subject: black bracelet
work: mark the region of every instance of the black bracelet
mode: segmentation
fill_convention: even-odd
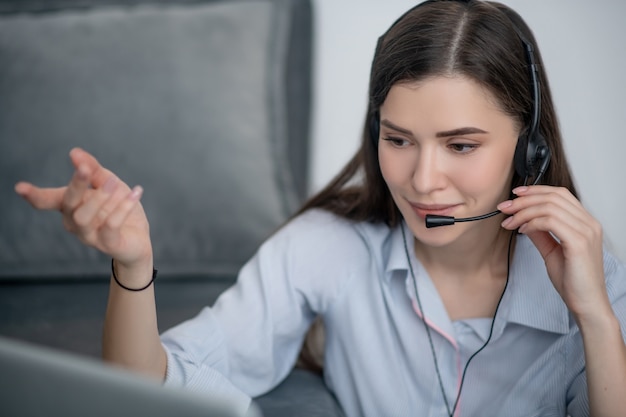
[[[113,278],[117,284],[118,285],[122,288],[128,291],[137,292],[143,291],[144,290],[148,288],[153,283],[156,278],[158,270],[153,268],[153,271],[152,278],[150,281],[147,285],[143,287],[138,289],[130,288],[122,284],[118,279],[116,275],[114,264],[114,259],[112,259],[111,262],[111,266],[112,274]]]

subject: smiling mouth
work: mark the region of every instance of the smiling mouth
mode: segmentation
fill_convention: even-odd
[[[414,212],[421,218],[424,219],[428,214],[440,216],[451,216],[453,212],[458,205],[457,204],[451,205],[445,205],[439,204],[427,205],[423,204],[409,203]]]

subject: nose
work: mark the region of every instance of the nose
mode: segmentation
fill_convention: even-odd
[[[439,189],[445,188],[446,179],[444,162],[436,147],[425,147],[421,147],[412,178],[412,184],[415,190],[421,194],[428,194]]]

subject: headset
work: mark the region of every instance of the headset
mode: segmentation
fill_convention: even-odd
[[[539,129],[539,124],[541,109],[541,92],[537,66],[535,61],[534,48],[531,42],[527,40],[515,23],[511,22],[524,47],[531,80],[533,108],[531,121],[528,128],[523,131],[518,138],[513,160],[515,169],[519,176],[525,179],[525,184],[530,178],[534,179],[533,184],[538,184],[550,163],[551,153],[545,138]],[[465,4],[476,0],[428,0],[410,9],[394,22],[388,30],[378,39],[375,56],[378,56],[383,41],[388,32],[407,15],[416,9],[431,3],[447,1],[454,1]],[[370,117],[369,125],[370,135],[377,149],[380,132],[380,115],[376,110]],[[485,215],[462,219],[453,219],[457,222],[479,220],[498,214],[499,210]],[[436,223],[426,226],[431,227],[442,225],[452,224],[444,220],[441,224]]]

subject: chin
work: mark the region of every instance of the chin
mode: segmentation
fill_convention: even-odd
[[[414,217],[409,220],[405,216],[405,219],[414,237],[423,244],[432,247],[445,247],[457,241],[464,233],[468,225],[461,224],[457,224],[449,226],[443,226],[432,228],[426,228],[424,219],[418,217]]]

